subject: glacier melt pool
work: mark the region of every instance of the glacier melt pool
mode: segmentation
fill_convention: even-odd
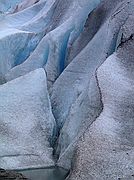
[[[41,180],[63,180],[67,177],[68,173],[68,171],[62,168],[54,167],[50,167],[52,168],[43,168],[37,169],[21,170],[16,171],[20,173],[21,173],[27,178],[31,180],[38,180],[36,179]]]

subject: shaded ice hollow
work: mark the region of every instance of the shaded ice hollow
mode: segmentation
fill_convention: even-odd
[[[123,179],[128,180],[132,179],[134,175],[134,146],[133,141],[134,121],[133,116],[134,102],[133,97],[134,75],[133,70],[134,46],[133,42],[134,28],[134,0],[38,0],[16,0],[12,1],[6,0],[0,0],[0,168],[11,169],[23,169],[55,166],[59,166],[72,171],[67,179],[72,180],[112,180]]]

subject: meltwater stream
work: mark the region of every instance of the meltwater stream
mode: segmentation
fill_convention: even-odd
[[[65,180],[66,176],[67,178],[68,172],[68,171],[62,168],[54,167],[50,168],[45,169],[47,168],[37,169],[33,169],[25,170],[17,171],[23,174],[24,176],[30,180]]]

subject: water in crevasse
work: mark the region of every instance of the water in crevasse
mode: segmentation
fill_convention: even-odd
[[[50,168],[46,169],[33,169],[27,170],[17,171],[23,174],[24,176],[30,180],[65,180],[66,176],[67,178],[68,172],[68,171],[61,168]]]

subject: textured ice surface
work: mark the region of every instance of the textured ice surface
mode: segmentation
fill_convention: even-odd
[[[134,164],[134,112],[133,114],[134,106],[133,92],[134,82],[133,78],[134,76],[134,38],[133,40],[134,25],[130,23],[133,22],[134,18],[131,14],[121,29],[122,39],[117,50],[117,52],[110,56],[100,67],[97,72],[97,77],[102,99],[103,107],[103,111],[93,124],[87,129],[85,133],[79,141],[77,146],[76,159],[73,172],[70,178],[72,180],[78,179],[79,180],[89,179],[102,180],[107,179],[109,180],[124,179],[128,180],[132,178],[133,180]]]
[[[113,19],[112,20],[110,16],[101,27],[96,34],[83,50],[79,53],[67,67],[61,75],[54,84],[52,88],[51,97],[53,109],[53,112],[56,118],[59,127],[62,127],[67,118],[70,111],[72,105],[80,95],[88,86],[90,80],[95,73],[96,70],[111,53],[114,52],[116,46],[117,36],[118,33],[121,26],[122,26],[126,19],[128,14],[124,14],[124,11],[119,14],[116,18]],[[60,90],[59,87],[62,86]],[[122,15],[123,13],[124,15],[123,17]]]
[[[118,1],[114,1],[113,9],[110,13],[107,18],[102,19],[102,25],[99,29],[95,35],[89,42],[86,46],[73,60],[64,71],[55,83],[52,89],[51,95],[51,99],[53,108],[53,112],[57,122],[59,128],[63,127],[61,131],[60,136],[58,141],[58,145],[57,154],[61,154],[58,163],[59,165],[64,167],[69,168],[71,164],[70,160],[73,154],[73,151],[78,138],[85,129],[94,121],[96,116],[97,116],[101,109],[101,104],[98,103],[100,99],[98,95],[93,95],[93,91],[95,94],[95,85],[92,92],[90,89],[89,98],[86,92],[88,87],[89,88],[93,87],[90,84],[93,80],[92,76],[95,76],[95,72],[98,67],[102,64],[111,53],[115,51],[116,44],[119,31],[121,27],[125,22],[128,17],[129,12],[131,12],[133,8],[132,4],[123,4]],[[107,3],[107,5],[105,1],[96,9],[96,13],[105,7],[107,9],[111,7],[111,3]],[[94,12],[90,16],[90,18],[94,17]],[[95,101],[98,106],[99,107],[95,106]],[[116,11],[121,13],[115,13]],[[93,109],[93,114],[91,113]],[[63,87],[60,89],[59,87]]]
[[[51,143],[55,127],[55,121],[52,114],[51,109],[50,103],[47,90],[46,81],[46,77],[45,73],[43,69],[38,69],[24,76],[14,80],[1,86],[0,87],[0,167],[7,169],[21,169],[35,167],[42,167],[55,165],[52,159],[52,150]]]

